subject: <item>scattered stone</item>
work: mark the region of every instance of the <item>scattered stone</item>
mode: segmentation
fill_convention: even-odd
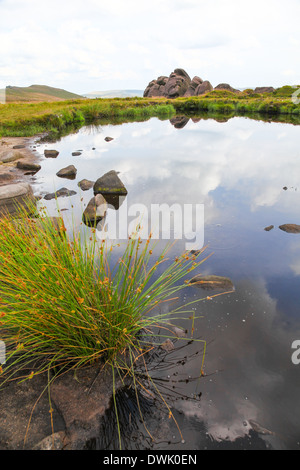
[[[78,182],[78,186],[84,191],[88,190],[92,188],[95,182],[94,181],[86,180],[88,179],[84,179]]]
[[[287,191],[285,190],[289,189],[285,186],[283,188],[283,190]]]
[[[51,150],[45,149],[44,152],[45,157],[48,158],[56,158],[59,154],[60,153],[56,150]]]
[[[76,152],[72,152],[72,156],[80,156],[81,155],[81,151],[74,151]]]
[[[75,179],[76,178],[77,170],[74,165],[70,165],[64,168],[63,168],[56,173],[57,176],[59,177],[71,179]]]
[[[107,138],[106,136],[104,140],[108,142],[112,141],[114,139],[111,137],[107,136]]]
[[[167,339],[164,343],[163,342],[160,346],[160,348],[164,350],[165,351],[170,352],[175,349],[173,342],[168,338]]]
[[[269,231],[273,229],[274,227],[274,225],[271,225],[264,228],[265,231]]]
[[[83,222],[87,225],[94,225],[96,224],[105,217],[107,210],[107,203],[103,196],[100,194],[98,194],[92,198],[89,202],[83,214]]]
[[[232,281],[229,278],[220,276],[212,275],[205,276],[199,275],[194,276],[189,282],[191,284],[206,290],[219,289],[233,290],[234,288]]]
[[[33,194],[31,186],[27,183],[16,183],[12,184],[0,186],[0,216],[8,213],[13,216],[15,215],[20,208],[25,209],[25,212],[32,213],[34,209],[36,204],[36,200]]]
[[[279,228],[280,229],[288,233],[292,233],[297,234],[295,233],[300,233],[300,225],[294,224],[282,224],[284,225],[280,225]]]
[[[115,170],[111,170],[98,179],[95,183],[93,189],[95,195],[100,193],[103,194],[127,195],[127,191],[124,185],[118,176],[117,172]]]
[[[41,169],[41,165],[35,163],[31,163],[27,162],[18,161],[16,166],[20,169],[25,170],[36,172],[40,170]]]
[[[58,197],[67,197],[72,196],[77,194],[75,191],[71,190],[68,189],[64,187],[53,193],[50,193],[44,196],[45,201],[46,200],[49,200],[54,199]]]

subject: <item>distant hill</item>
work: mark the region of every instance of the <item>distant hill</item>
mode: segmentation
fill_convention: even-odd
[[[117,97],[121,98],[130,97],[142,97],[143,95],[143,90],[109,90],[105,91],[100,91],[90,92],[86,94],[83,94],[84,97],[89,98],[113,98]]]
[[[84,97],[80,95],[69,92],[65,90],[44,85],[32,85],[27,87],[23,87],[7,86],[5,90],[6,94],[6,102],[31,102],[54,101],[60,101],[72,99],[84,99]]]

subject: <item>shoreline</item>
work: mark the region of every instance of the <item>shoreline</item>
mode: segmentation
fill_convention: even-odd
[[[31,182],[31,177],[33,173],[28,170],[20,169],[17,166],[17,162],[21,161],[24,163],[36,164],[40,163],[40,157],[38,153],[35,149],[37,139],[40,135],[36,135],[31,137],[6,137],[0,138],[0,186],[24,182]],[[11,161],[4,162],[1,160],[5,158]],[[21,148],[15,148],[13,147],[20,147]]]

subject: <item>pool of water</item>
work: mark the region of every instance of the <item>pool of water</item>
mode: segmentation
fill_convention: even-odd
[[[158,367],[154,374],[173,398],[172,409],[182,433],[182,439],[173,420],[157,411],[151,414],[149,427],[155,430],[156,442],[150,445],[155,449],[204,449],[235,448],[300,449],[300,366],[292,361],[292,343],[300,338],[300,234],[290,234],[279,229],[280,225],[290,223],[300,224],[300,164],[299,127],[288,124],[268,123],[237,117],[226,122],[188,119],[183,127],[154,118],[145,122],[87,127],[54,143],[42,144],[36,148],[41,155],[42,169],[34,176],[33,187],[36,194],[44,195],[64,187],[77,191],[77,195],[57,199],[66,224],[80,224],[83,209],[93,195],[93,190],[81,191],[77,183],[83,179],[95,180],[111,169],[116,171],[129,192],[118,211],[110,207],[106,219],[108,232],[113,225],[117,212],[120,237],[136,224],[142,210],[146,228],[151,226],[151,208],[156,204],[187,209],[181,212],[183,230],[177,225],[162,227],[162,221],[157,232],[160,246],[167,242],[167,238],[178,239],[170,253],[182,253],[193,240],[195,249],[206,246],[205,253],[211,255],[202,266],[202,273],[228,276],[236,286],[233,293],[216,296],[191,286],[182,296],[183,303],[201,296],[205,299],[195,305],[196,322],[194,336],[198,340],[169,354],[167,367]],[[57,171],[71,163],[78,169],[74,181],[56,177]],[[200,222],[192,227],[188,207],[200,207]],[[56,201],[40,200],[52,215],[57,213]],[[60,152],[56,159],[43,157],[45,148],[54,148]],[[205,376],[197,380],[201,367],[204,340],[207,344],[204,367]],[[178,323],[189,329],[191,325],[182,319]],[[275,227],[270,232],[263,229],[271,224]],[[77,150],[82,151],[80,156],[71,156]],[[104,138],[108,136],[114,138],[109,143]],[[144,445],[140,434],[140,446]]]

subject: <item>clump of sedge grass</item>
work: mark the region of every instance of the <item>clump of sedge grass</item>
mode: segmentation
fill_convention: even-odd
[[[157,314],[157,307],[163,302],[177,299],[179,291],[186,287],[183,278],[203,262],[185,253],[174,260],[167,260],[168,247],[152,263],[151,236],[144,242],[138,236],[129,238],[119,259],[113,267],[111,258],[114,248],[104,241],[97,240],[96,232],[93,228],[85,236],[82,232],[68,234],[60,218],[55,224],[50,217],[32,219],[21,213],[18,220],[4,215],[0,220],[0,339],[6,343],[7,363],[1,369],[2,379],[8,380],[12,378],[29,379],[42,372],[74,369],[96,363],[107,364],[120,371],[131,372],[137,357],[141,357],[151,346],[142,340],[141,330],[151,335],[154,327],[165,326],[167,336],[171,315]],[[166,266],[158,276],[157,271],[164,262]],[[180,306],[173,313],[179,312]]]

